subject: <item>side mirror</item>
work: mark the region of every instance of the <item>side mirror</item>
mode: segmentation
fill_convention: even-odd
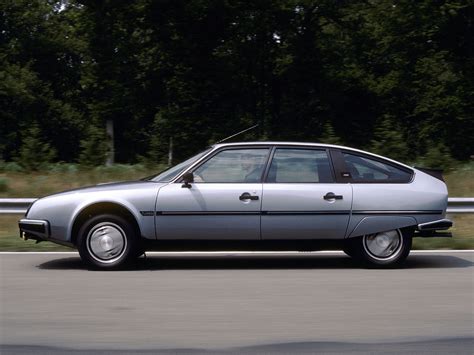
[[[182,179],[183,183],[182,188],[192,188],[190,187],[193,185],[189,184],[194,182],[194,176],[192,172],[186,172],[182,177]]]

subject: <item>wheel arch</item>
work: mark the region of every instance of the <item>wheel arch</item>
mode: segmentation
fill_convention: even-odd
[[[360,221],[353,229],[349,234],[347,238],[352,238],[384,231],[391,230],[401,229],[401,230],[413,228],[416,228],[417,222],[414,217],[406,216],[369,216],[361,219]]]
[[[88,219],[101,214],[111,214],[120,216],[130,222],[139,238],[141,237],[141,230],[136,217],[130,209],[120,203],[108,201],[104,201],[100,202],[95,202],[85,206],[74,216],[70,233],[71,241],[76,246],[79,231],[81,227]]]

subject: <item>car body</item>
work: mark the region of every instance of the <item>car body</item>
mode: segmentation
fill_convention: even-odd
[[[78,248],[82,258],[91,266],[102,268],[115,268],[139,255],[146,249],[175,244],[182,249],[187,245],[202,247],[230,244],[258,249],[269,249],[278,246],[295,250],[317,249],[324,241],[340,246],[350,255],[372,265],[383,266],[399,265],[409,253],[412,236],[435,236],[453,224],[445,218],[448,190],[440,174],[428,169],[414,168],[391,159],[348,147],[313,143],[281,142],[246,142],[217,144],[182,163],[153,177],[138,181],[102,184],[63,192],[42,198],[33,203],[19,224],[22,238],[49,241]]]

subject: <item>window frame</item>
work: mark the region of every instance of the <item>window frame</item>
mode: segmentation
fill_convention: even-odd
[[[208,153],[179,175],[169,183],[182,183],[184,174],[194,171],[214,156],[224,150],[259,149],[268,149],[268,152],[261,178],[259,183],[278,184],[283,184],[278,182],[267,182],[268,174],[275,151],[279,148],[297,150],[297,149],[326,151],[330,163],[333,182],[323,183],[315,182],[311,183],[303,182],[285,182],[284,184],[334,184],[340,183],[365,184],[408,184],[414,182],[415,171],[412,169],[382,158],[361,152],[348,149],[340,149],[329,146],[296,145],[286,144],[279,145],[271,144],[250,144],[248,145],[222,146]],[[368,179],[356,180],[349,176],[342,176],[349,172],[342,154],[344,153],[351,154],[392,166],[410,174],[410,178],[408,181],[403,179],[383,181],[385,180],[372,180]],[[237,184],[230,182],[223,182],[219,184]],[[211,182],[196,182],[200,184],[203,183],[211,184]],[[252,184],[243,182],[241,184]]]
[[[260,181],[256,182],[208,182],[202,181],[193,183],[200,184],[249,184],[262,183],[264,174],[266,171],[269,160],[271,154],[273,149],[273,145],[249,145],[247,146],[243,145],[241,146],[224,146],[216,149],[194,165],[185,171],[179,176],[177,178],[173,183],[183,183],[183,175],[188,172],[192,172],[194,174],[195,170],[196,170],[218,154],[224,151],[233,150],[263,149],[268,149],[267,155],[263,164],[262,173],[260,177]]]
[[[408,184],[412,182],[415,174],[413,170],[382,158],[381,158],[360,152],[342,149],[331,149],[331,156],[336,168],[336,180],[341,183],[362,184]],[[411,176],[407,179],[389,179],[385,180],[367,179],[353,179],[350,175],[350,170],[345,161],[343,154],[348,154],[352,155],[384,164],[400,170],[409,174]]]
[[[268,184],[332,184],[337,183],[337,181],[334,167],[330,153],[330,151],[327,147],[307,146],[278,145],[273,147],[269,159],[268,159],[266,168],[264,172],[263,183]],[[269,171],[274,158],[275,153],[277,149],[302,150],[311,150],[322,151],[326,152],[326,153],[330,168],[332,180],[331,182],[269,182],[268,177]]]

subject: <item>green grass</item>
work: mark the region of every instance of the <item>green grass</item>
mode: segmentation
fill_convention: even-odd
[[[474,197],[474,161],[466,164],[459,166],[454,170],[448,172],[444,174],[445,180],[448,187],[448,192],[450,197]]]

